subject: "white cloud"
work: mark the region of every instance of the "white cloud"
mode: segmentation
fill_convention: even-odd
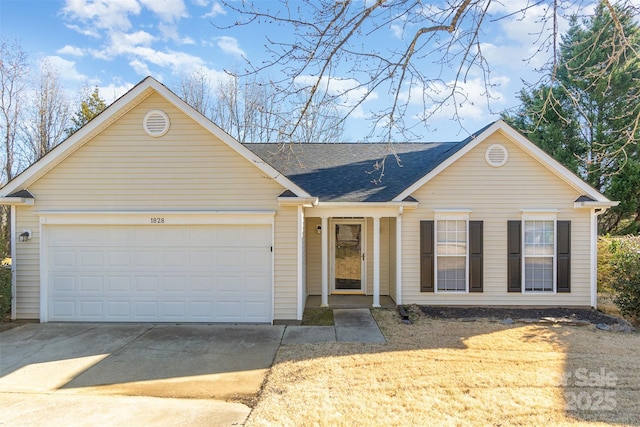
[[[131,61],[130,60],[129,64],[139,76],[148,76],[152,74],[147,64],[138,59],[135,59]]]
[[[104,99],[107,104],[110,104],[123,95],[128,91],[134,86],[132,83],[126,83],[118,84],[112,83],[106,86],[98,85],[98,89],[101,97]]]
[[[393,34],[397,39],[402,39],[404,34],[404,30],[402,26],[396,24],[392,24],[390,27]]]
[[[462,120],[488,120],[490,116],[488,101],[492,104],[503,104],[506,100],[506,96],[495,87],[487,87],[482,78],[476,78],[461,82],[436,82],[425,88],[416,87],[411,91],[421,90],[423,94],[413,93],[422,103],[423,97],[432,101],[421,116],[430,118],[431,120],[450,119],[458,117]],[[493,83],[500,86],[506,86],[509,82],[509,77],[504,76],[492,79]]]
[[[48,56],[43,59],[49,60],[49,62],[62,78],[65,80],[78,82],[87,80],[87,77],[76,70],[76,62],[64,59],[59,56]]]
[[[184,17],[188,16],[183,0],[140,0],[143,5],[166,22],[174,22]]]
[[[218,47],[226,53],[235,56],[241,57],[246,55],[244,51],[239,47],[238,40],[235,38],[226,36],[216,37],[216,43]]]
[[[219,15],[226,15],[226,10],[216,1],[214,1],[209,12],[203,15],[204,18],[211,18],[215,17]]]
[[[60,54],[61,55],[67,55],[80,57],[84,56],[84,52],[81,48],[73,46],[67,45],[66,45],[62,48],[57,50],[56,53]]]
[[[130,14],[138,15],[141,9],[137,0],[67,0],[63,12],[67,18],[80,21],[85,27],[75,25],[70,27],[86,33],[91,33],[91,28],[110,29],[115,29],[125,31],[131,28],[131,23],[129,19]]]

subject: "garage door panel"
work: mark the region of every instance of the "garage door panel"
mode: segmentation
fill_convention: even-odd
[[[116,250],[107,251],[107,266],[111,269],[119,267],[128,269],[131,264],[131,252],[127,250]]]
[[[125,321],[132,318],[131,305],[129,301],[125,300],[111,300],[105,302],[107,315],[106,317],[110,319],[119,320]]]
[[[104,318],[103,307],[103,301],[98,299],[94,300],[88,300],[86,299],[78,302],[78,312],[80,317],[88,319],[94,319],[98,320]]]
[[[52,277],[51,285],[53,292],[60,293],[72,293],[76,291],[75,282],[75,277],[68,275],[57,275]]]
[[[125,226],[78,225],[48,226],[44,227],[47,234],[49,267],[49,320],[139,321],[240,322],[270,322],[272,318],[272,279],[271,226]]]
[[[104,276],[84,276],[80,276],[78,292],[81,293],[103,293],[103,284]]]
[[[119,275],[109,275],[107,278],[108,285],[107,286],[107,294],[127,294],[131,292],[131,279],[129,276]]]
[[[185,294],[187,290],[188,277],[185,275],[180,276],[165,276],[161,278],[162,282],[161,291],[170,294]]]
[[[64,267],[75,267],[76,263],[75,255],[76,257],[76,252],[69,250],[59,250],[54,253],[52,259],[53,266],[61,268]]]

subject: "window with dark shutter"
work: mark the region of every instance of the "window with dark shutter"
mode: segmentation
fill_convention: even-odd
[[[557,221],[556,227],[557,249],[556,271],[557,277],[557,292],[562,293],[566,293],[570,292],[570,263],[571,241],[571,221]]]
[[[469,221],[469,244],[470,248],[469,257],[469,292],[483,292],[483,221]]]
[[[420,269],[421,273],[420,278],[421,284],[420,288],[421,292],[434,292],[434,221],[420,221]]]
[[[507,237],[508,255],[507,275],[508,285],[508,292],[522,292],[522,258],[521,228],[522,224],[521,220],[510,220],[508,223]]]

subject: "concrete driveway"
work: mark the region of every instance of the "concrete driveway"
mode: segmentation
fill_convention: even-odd
[[[0,333],[0,425],[152,425],[157,426],[238,425],[244,422],[250,410],[243,402],[250,402],[258,393],[282,340],[284,326],[109,324],[75,324],[48,323],[44,324],[28,324]]]

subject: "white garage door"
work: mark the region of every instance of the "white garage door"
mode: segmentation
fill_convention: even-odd
[[[272,322],[272,273],[271,248],[272,234],[270,225],[173,225],[148,226],[138,225],[52,225],[46,227],[48,246],[48,319],[54,321],[228,322]]]

